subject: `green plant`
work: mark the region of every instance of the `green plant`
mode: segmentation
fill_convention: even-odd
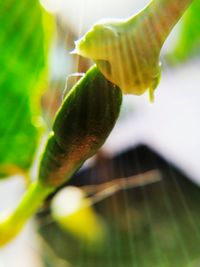
[[[38,177],[38,180],[31,185],[18,207],[11,215],[1,220],[0,227],[0,243],[1,245],[8,241],[16,235],[23,226],[26,221],[36,210],[44,199],[46,197],[75,173],[88,158],[95,154],[98,149],[104,142],[112,129],[119,114],[121,103],[121,90],[117,87],[105,79],[95,65],[87,73],[74,87],[66,97],[57,114],[54,122],[53,129],[49,136],[46,147],[42,156]]]
[[[153,93],[159,81],[160,75],[159,52],[165,40],[172,29],[192,0],[153,0],[137,15],[127,20],[114,22],[106,22],[95,25],[77,44],[76,51],[82,55],[94,59],[97,65],[92,67],[74,87],[66,97],[57,113],[53,126],[53,130],[49,135],[40,163],[37,179],[30,186],[16,209],[10,214],[0,219],[0,245],[6,244],[18,233],[29,218],[37,209],[45,198],[74,174],[88,158],[95,154],[105,141],[114,126],[120,111],[122,97],[121,88],[124,93],[142,94],[148,89],[150,93],[150,98],[153,99]],[[38,132],[32,122],[31,110],[30,105],[33,110],[39,91],[35,92],[35,96],[23,93],[32,89],[30,84],[38,78],[44,68],[45,56],[43,47],[39,47],[37,57],[33,52],[29,63],[27,55],[20,54],[20,62],[17,54],[15,62],[10,65],[7,83],[11,83],[16,90],[20,92],[18,97],[24,99],[25,107],[22,112],[28,115],[28,124],[34,135],[29,134],[27,123],[23,128],[19,140],[30,140],[27,146],[23,145],[25,151],[20,149],[20,157],[11,149],[8,157],[2,156],[1,162],[14,166],[19,166],[25,171],[31,166],[33,152],[36,146],[36,136]],[[29,44],[36,40],[42,46],[45,32],[36,33],[40,27],[36,24],[29,40]],[[37,3],[36,12],[40,19],[36,16],[34,21],[40,22],[42,26],[41,11]],[[2,56],[5,71],[9,59],[9,49],[5,58],[6,53]],[[35,74],[32,69],[36,57],[38,61],[38,69]],[[24,87],[16,86],[16,78],[19,82]],[[1,4],[4,9],[8,8],[6,4]],[[7,152],[7,146],[0,150]],[[6,129],[6,120],[5,127],[1,130],[2,134]],[[8,24],[6,14],[4,24]],[[6,168],[2,169],[2,173],[6,174]],[[31,64],[24,68],[26,62]],[[28,8],[32,8],[31,4],[27,4]],[[22,28],[26,25],[23,20]],[[23,132],[27,138],[23,139]],[[11,44],[15,45],[15,39]],[[21,61],[23,68],[19,65]],[[3,99],[7,98],[3,94]],[[11,127],[15,133],[15,128]],[[12,66],[16,68],[13,71]],[[4,84],[0,85],[4,88]]]

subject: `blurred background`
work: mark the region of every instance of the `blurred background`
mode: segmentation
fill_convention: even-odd
[[[95,266],[174,267],[181,266],[200,267],[200,217],[199,212],[200,188],[200,128],[199,124],[200,110],[199,100],[200,96],[200,0],[195,0],[174,29],[164,46],[161,53],[162,71],[161,81],[155,93],[155,103],[149,103],[148,95],[138,96],[125,96],[120,117],[112,133],[103,147],[95,157],[88,161],[76,175],[45,202],[43,207],[15,241],[0,250],[0,267],[68,267]],[[14,208],[31,180],[36,178],[39,156],[51,127],[54,116],[63,98],[81,76],[93,63],[86,59],[70,54],[74,47],[74,42],[79,38],[98,20],[104,18],[126,18],[137,12],[147,4],[148,0],[111,0],[107,1],[79,0],[46,0],[27,2],[10,0],[0,3],[0,23],[1,27],[0,48],[0,64],[1,68],[0,79],[0,213]]]

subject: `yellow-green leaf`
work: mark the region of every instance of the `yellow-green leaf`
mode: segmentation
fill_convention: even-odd
[[[39,107],[35,101],[37,93],[36,88],[45,66],[45,59],[44,42],[45,36],[43,28],[43,12],[39,2],[35,0],[31,1],[19,1],[9,0],[0,2],[0,64],[1,68],[0,77],[0,163],[0,169],[4,164],[12,166],[17,166],[22,169],[30,168],[37,145],[38,135],[37,123],[39,111]],[[0,174],[0,176],[7,175],[4,173]]]

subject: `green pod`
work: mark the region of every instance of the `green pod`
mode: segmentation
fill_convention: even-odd
[[[15,210],[6,216],[0,216],[0,246],[3,246],[13,239],[21,230],[27,221],[39,207],[44,199],[58,187],[73,175],[88,158],[95,154],[100,147],[105,141],[114,126],[119,114],[122,100],[122,94],[120,89],[105,79],[95,65],[84,76],[72,89],[65,99],[56,116],[52,132],[49,136],[48,140],[41,159],[38,179],[30,186],[18,205]]]
[[[96,66],[93,66],[86,74],[72,89],[66,97],[57,113],[53,127],[53,131],[50,135],[40,164],[39,177],[40,181],[46,185],[55,187],[59,186],[72,176],[88,158],[94,155],[103,144],[113,128],[118,117],[122,100],[122,95],[121,90],[110,82],[106,80]]]

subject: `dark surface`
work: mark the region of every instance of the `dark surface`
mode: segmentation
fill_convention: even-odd
[[[79,185],[99,183],[104,182],[110,179],[128,176],[146,171],[152,169],[159,169],[162,174],[162,180],[156,183],[120,192],[102,201],[95,205],[95,209],[102,217],[106,224],[107,230],[107,235],[102,246],[90,247],[83,243],[77,241],[67,234],[62,232],[53,222],[47,225],[43,224],[48,215],[42,212],[38,218],[39,232],[53,252],[53,256],[45,247],[42,241],[43,247],[42,253],[48,267],[54,267],[65,266],[60,264],[60,259],[64,259],[76,267],[82,266],[117,267],[127,266],[128,267],[158,267],[183,267],[188,266],[196,267],[200,265],[200,215],[199,211],[200,195],[200,189],[182,174],[178,170],[145,146],[142,145],[134,149],[124,152],[110,160],[104,155],[99,158],[93,168],[80,172],[71,180],[71,184]]]

